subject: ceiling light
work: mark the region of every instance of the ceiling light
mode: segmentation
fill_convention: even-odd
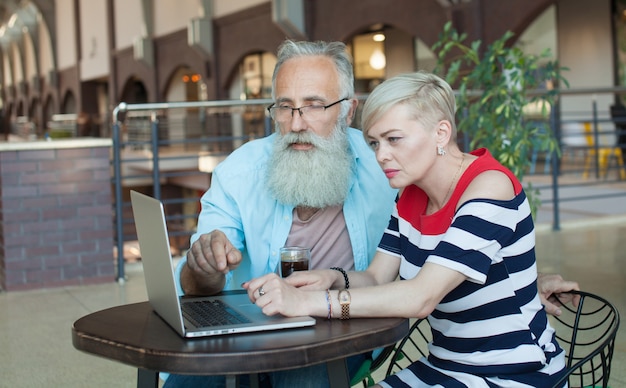
[[[383,52],[378,48],[376,49],[375,49],[371,56],[369,60],[369,63],[372,68],[376,70],[381,70],[385,68],[386,64],[386,58]]]

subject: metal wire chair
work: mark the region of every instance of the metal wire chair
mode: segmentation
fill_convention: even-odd
[[[562,314],[558,317],[551,317],[551,321],[556,330],[556,337],[566,353],[567,368],[566,373],[553,387],[563,387],[567,381],[570,387],[608,387],[616,335],[619,327],[620,319],[618,310],[604,298],[587,292],[579,291],[574,291],[570,293],[580,295],[580,301],[577,308],[562,303]]]
[[[580,387],[608,387],[612,359],[614,350],[615,340],[620,321],[619,312],[612,304],[602,297],[583,291],[570,292],[581,296],[578,307],[563,304],[561,316],[550,318],[560,345],[566,351],[566,372],[562,377],[553,387],[562,387],[569,381],[569,388]],[[396,373],[422,357],[428,355],[428,344],[432,338],[427,319],[420,319],[413,323],[407,336],[397,344],[390,356],[386,376]]]
[[[352,378],[350,382],[350,386],[352,387],[362,382],[363,387],[365,388],[373,386],[375,383],[373,375],[378,369],[384,365],[390,355],[395,349],[395,344],[386,347],[382,349],[376,358],[366,360]]]
[[[431,331],[427,319],[417,319],[411,326],[409,332],[405,338],[398,343],[391,355],[389,364],[386,372],[386,376],[393,374],[407,367],[421,358],[427,356],[429,352],[428,345],[432,339]]]

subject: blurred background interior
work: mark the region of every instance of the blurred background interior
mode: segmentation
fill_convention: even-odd
[[[276,48],[285,38],[345,41],[354,59],[356,90],[362,100],[381,81],[404,71],[432,70],[437,60],[431,48],[448,20],[471,41],[494,42],[510,29],[515,35],[510,43],[534,55],[549,49],[547,60],[556,60],[567,69],[568,88],[544,84],[545,92],[557,87],[560,103],[553,110],[559,119],[542,122],[557,136],[561,153],[533,152],[524,182],[539,190],[542,203],[537,214],[539,263],[542,270],[556,272],[609,299],[624,311],[626,201],[626,110],[622,101],[626,93],[626,0],[396,0],[392,3],[373,0],[0,0],[0,237],[0,386],[125,386],[133,386],[136,372],[130,367],[82,354],[71,347],[70,324],[84,314],[114,305],[146,299],[128,194],[132,188],[164,200],[173,255],[184,253],[195,226],[199,196],[209,187],[211,170],[238,145],[274,131],[264,109],[271,101],[271,80]],[[611,385],[626,386],[624,360],[626,337],[619,333]],[[35,324],[26,318],[35,312]]]

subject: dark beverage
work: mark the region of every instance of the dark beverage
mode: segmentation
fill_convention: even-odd
[[[281,262],[280,273],[283,278],[289,276],[295,271],[304,271],[308,270],[311,256],[310,250],[308,248],[293,246],[287,246],[280,249],[280,256]]]
[[[308,270],[308,258],[304,258],[300,260],[295,260],[281,261],[281,276],[286,277],[290,275],[296,271],[304,271]]]

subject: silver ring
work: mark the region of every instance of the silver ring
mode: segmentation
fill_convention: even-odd
[[[260,296],[261,296],[265,295],[265,290],[264,292],[263,286],[261,286],[258,291]]]

